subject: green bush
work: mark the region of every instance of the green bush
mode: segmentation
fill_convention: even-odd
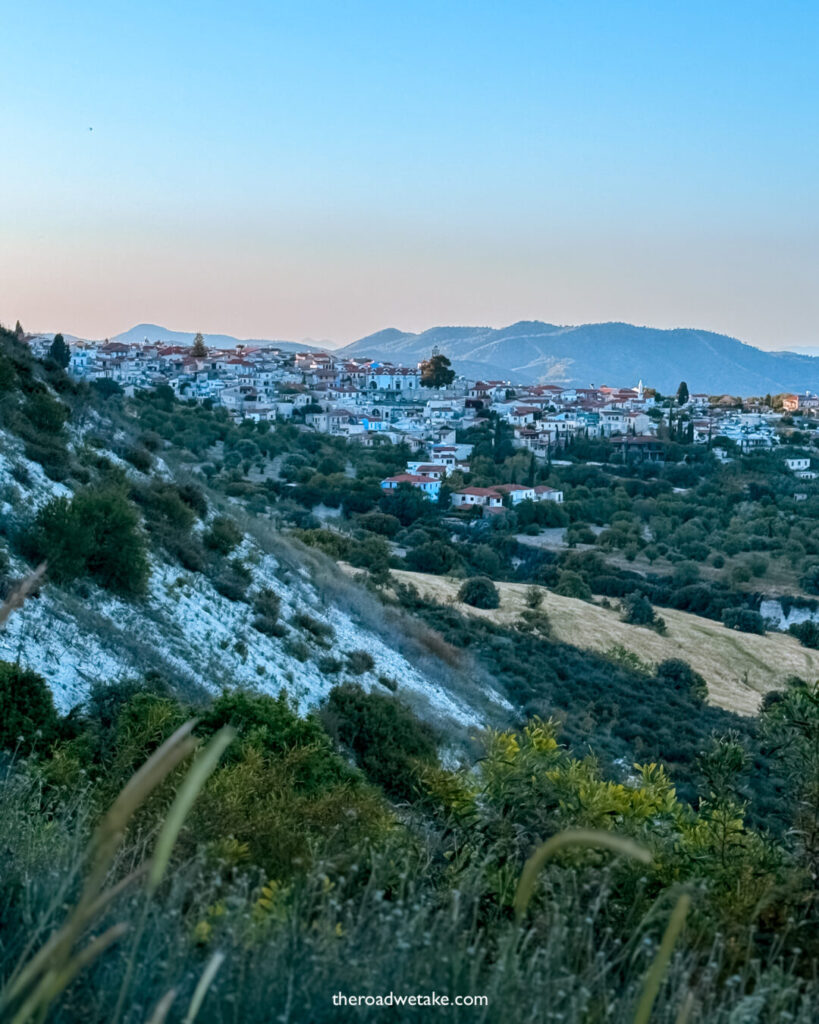
[[[458,592],[458,600],[471,606],[482,609],[490,609],[497,608],[500,603],[500,596],[497,588],[491,580],[486,577],[471,577],[462,584]]]
[[[291,620],[291,624],[306,633],[317,643],[322,646],[328,646],[330,642],[335,636],[335,631],[332,625],[321,621],[306,612],[297,612]]]
[[[390,514],[375,512],[371,512],[359,516],[357,520],[359,526],[368,531],[389,538],[393,538],[401,528],[401,524],[398,518]]]
[[[32,748],[44,748],[55,739],[59,720],[54,704],[50,688],[40,675],[17,664],[0,661],[0,748],[28,753]]]
[[[69,412],[66,406],[53,398],[45,391],[39,391],[29,396],[23,408],[23,413],[36,430],[49,435],[57,434],[61,431],[69,416]]]
[[[722,614],[722,622],[728,628],[761,635],[765,633],[765,622],[761,614],[751,609],[741,608],[726,608]]]
[[[585,600],[591,600],[591,590],[583,577],[578,573],[571,570],[562,570],[559,574],[555,592],[560,595]]]
[[[204,535],[204,543],[206,547],[221,555],[227,555],[241,542],[243,535],[234,521],[226,516],[217,516],[212,522],[210,528]]]
[[[406,563],[409,570],[425,573],[444,574],[452,570],[458,558],[457,554],[452,545],[439,541],[432,541],[412,548],[406,555]]]
[[[819,624],[810,620],[804,622],[791,624],[788,628],[788,632],[797,638],[803,646],[814,649],[819,649]]]
[[[653,607],[650,602],[643,594],[635,591],[625,597],[623,604],[623,610],[622,621],[630,624],[655,628],[659,631],[664,632],[665,624],[663,620],[657,616]]]
[[[800,580],[801,585],[807,593],[819,595],[819,564],[813,563],[808,566],[804,572]]]
[[[105,588],[127,595],[144,594],[149,576],[149,567],[136,509],[119,490],[78,492],[71,501],[64,497],[53,498],[39,511],[31,527],[22,540],[23,550],[33,561],[47,561],[49,577],[58,582],[68,582],[86,574]]]
[[[153,458],[150,452],[145,447],[134,446],[127,449],[123,454],[123,458],[127,461],[139,471],[143,473],[149,473],[153,464]]]
[[[666,688],[683,692],[699,701],[704,702],[708,696],[707,684],[703,676],[698,673],[686,662],[680,659],[667,659],[658,665],[655,674],[661,685]]]
[[[211,581],[217,592],[233,602],[246,601],[248,588],[252,580],[252,575],[249,569],[237,558],[222,566]]]
[[[435,732],[419,720],[405,703],[392,696],[365,692],[359,684],[344,684],[332,688],[322,708],[322,719],[331,735],[342,745],[352,751],[358,764],[372,781],[381,786],[389,796],[400,799],[409,799],[416,791],[416,769],[423,764],[433,764],[437,759]]]
[[[222,694],[199,717],[197,732],[203,736],[210,736],[225,725],[231,725],[237,732],[237,738],[228,750],[227,759],[237,761],[242,758],[242,747],[248,745],[257,749],[266,757],[278,757],[296,748],[310,752],[309,758],[298,760],[299,784],[310,791],[350,777],[350,772],[334,752],[331,740],[315,715],[300,717],[296,707],[283,689],[277,697],[240,690],[231,690]]]
[[[346,658],[347,667],[351,674],[358,676],[362,675],[373,670],[375,666],[375,660],[369,652],[362,650],[354,650],[347,653]]]

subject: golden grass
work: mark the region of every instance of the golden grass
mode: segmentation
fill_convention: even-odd
[[[541,609],[547,613],[556,639],[583,648],[605,653],[618,645],[635,654],[643,661],[654,665],[668,658],[682,658],[706,679],[711,703],[742,714],[755,714],[764,693],[780,687],[789,676],[797,675],[810,680],[819,678],[819,652],[801,646],[796,639],[786,634],[772,633],[762,636],[729,630],[716,621],[687,613],[664,608],[656,609],[667,625],[666,635],[660,635],[649,629],[622,623],[619,610],[556,595],[542,587],[543,595]],[[391,570],[399,581],[413,585],[424,596],[442,603],[454,603],[462,611],[506,625],[513,625],[526,609],[525,598],[530,584],[496,583],[502,600],[498,609],[478,610],[457,602],[457,592],[462,581],[401,570]]]

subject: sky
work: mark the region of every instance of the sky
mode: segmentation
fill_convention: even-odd
[[[100,339],[147,320],[174,329],[270,338],[349,341],[389,326],[415,331],[441,324],[505,325],[524,318],[563,324],[619,320],[661,327],[688,326],[717,330],[772,349],[819,344],[819,3],[804,2],[620,0],[313,2],[49,2],[0,0],[0,139],[0,322]]]

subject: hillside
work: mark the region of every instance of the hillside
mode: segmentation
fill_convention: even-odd
[[[811,356],[760,350],[733,338],[703,330],[686,329],[664,330],[621,323],[605,323],[574,326],[560,326],[534,321],[523,321],[498,330],[484,327],[436,327],[415,335],[390,329],[365,337],[338,351],[346,356],[370,356],[410,364],[427,357],[434,345],[450,358],[458,371],[472,377],[508,379],[515,383],[550,382],[577,386],[634,384],[640,379],[666,393],[676,389],[681,380],[686,380],[691,390],[718,393],[728,392],[747,395],[819,389],[819,359]]]
[[[223,512],[228,511],[248,528],[233,552],[250,574],[241,597],[226,590],[219,580],[188,570],[155,552],[151,556],[148,592],[137,601],[86,584],[79,588],[48,583],[36,599],[27,601],[0,633],[0,660],[17,661],[41,674],[50,686],[57,706],[64,713],[84,701],[93,686],[154,673],[187,696],[219,692],[223,686],[247,686],[275,696],[283,687],[304,711],[317,705],[344,676],[345,663],[363,649],[372,657],[372,668],[353,674],[365,687],[388,692],[385,683],[395,687],[422,715],[456,730],[506,718],[508,705],[496,692],[439,662],[409,635],[397,638],[395,625],[388,625],[370,597],[354,580],[334,580],[313,554],[291,544],[270,527],[244,515],[237,503],[220,503]],[[49,480],[38,464],[25,457],[21,442],[0,432],[0,490],[6,532],[50,501],[71,493],[64,485]],[[278,605],[278,629],[271,635],[256,627],[252,593],[273,592]],[[136,481],[142,474],[117,458],[125,477]],[[27,568],[19,558],[11,558],[11,574],[22,576]],[[169,480],[175,476],[167,463],[160,462],[156,470]]]
[[[783,633],[769,633],[764,636],[730,630],[711,619],[671,609],[661,609],[667,628],[665,636],[647,628],[623,623],[618,610],[563,596],[539,587],[543,596],[542,610],[548,615],[555,639],[604,654],[618,647],[630,652],[651,668],[666,659],[681,658],[706,679],[711,703],[746,716],[756,714],[763,694],[782,687],[789,677],[819,678],[819,652],[801,646],[795,638]],[[501,582],[496,584],[501,596],[501,606],[495,610],[479,610],[456,601],[461,580],[400,570],[393,574],[403,582],[410,583],[423,595],[442,603],[455,603],[460,611],[504,624],[517,622],[525,608],[527,585]]]

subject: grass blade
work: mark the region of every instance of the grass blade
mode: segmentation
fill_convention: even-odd
[[[90,942],[87,946],[75,955],[62,970],[51,968],[42,975],[39,983],[26,1001],[11,1020],[11,1024],[26,1024],[38,1013],[40,1019],[44,1018],[48,1007],[53,1001],[74,979],[84,968],[88,966],[110,946],[121,938],[128,931],[128,925],[121,923],[113,926]]]
[[[689,990],[686,995],[680,1007],[679,1011],[675,1020],[675,1024],[687,1024],[693,1010],[694,1004],[694,992]]]
[[[196,759],[185,777],[165,818],[155,848],[147,885],[149,895],[153,894],[163,878],[174,846],[179,833],[196,798],[207,780],[216,767],[224,751],[236,735],[235,730],[227,726],[216,733]]]
[[[63,924],[9,982],[0,995],[0,1007],[19,1002],[29,1005],[31,993],[41,991],[45,978],[69,968],[72,962],[72,950],[96,909],[107,901],[107,894],[103,890],[106,877],[128,821],[148,796],[195,748],[195,742],[191,734],[196,722],[192,720],[183,725],[154,752],[130,779],[118,796],[98,827],[86,853],[91,868],[78,903]]]
[[[171,988],[162,998],[157,1005],[147,1024],[163,1024],[177,995],[177,988]]]
[[[679,898],[672,913],[665,931],[658,951],[645,978],[641,995],[632,1024],[648,1024],[649,1019],[678,937],[684,925],[691,901],[690,895],[684,893]]]
[[[0,607],[0,628],[3,626],[13,611],[21,607],[29,595],[35,590],[45,573],[46,564],[42,563],[30,574],[25,578],[14,588]]]
[[[532,896],[537,878],[545,863],[560,850],[574,846],[604,848],[647,864],[651,863],[651,855],[648,850],[631,840],[606,831],[598,830],[584,829],[582,830],[566,830],[557,834],[539,846],[526,862],[520,877],[514,900],[515,917],[519,922],[525,914]]]
[[[208,990],[225,958],[225,954],[217,950],[211,958],[205,968],[196,987],[183,1024],[192,1024],[198,1014]]]

